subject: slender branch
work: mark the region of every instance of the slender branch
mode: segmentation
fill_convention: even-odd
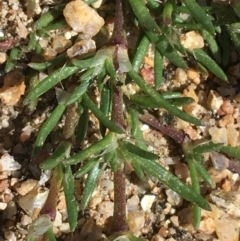
[[[122,169],[119,168],[114,174],[114,209],[113,220],[111,228],[111,233],[114,233],[128,231],[129,229],[126,219],[126,207],[125,182],[125,174],[124,174]]]
[[[115,15],[114,28],[112,36],[109,42],[110,45],[120,45],[125,47],[126,49],[128,46],[127,40],[126,38],[126,34],[124,28],[124,19],[123,4],[123,0],[116,0],[115,11]]]

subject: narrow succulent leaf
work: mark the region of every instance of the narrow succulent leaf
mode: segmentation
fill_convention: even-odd
[[[216,144],[212,142],[210,142],[206,144],[203,144],[193,147],[192,151],[198,154],[200,154],[208,152],[216,151],[220,150],[223,145],[222,143],[216,143]]]
[[[108,117],[109,115],[111,103],[111,90],[107,83],[103,86],[103,87],[101,91],[100,108],[100,109],[105,116]],[[102,136],[104,137],[106,132],[106,127],[100,123],[100,131]]]
[[[141,64],[142,65],[144,58],[145,57],[149,47],[150,43],[149,39],[144,35],[140,41],[140,43],[139,43],[132,61],[132,66],[133,70],[137,72],[140,68]]]
[[[56,9],[49,11],[45,12],[36,22],[35,21],[34,28],[37,30],[41,29],[46,26],[59,16],[63,13],[62,12],[63,8],[60,9]]]
[[[172,1],[166,1],[163,11],[163,15],[162,13],[163,19],[163,23],[167,26],[171,26],[172,22],[172,18],[173,6]]]
[[[193,49],[193,54],[196,60],[200,62],[201,64],[207,68],[218,77],[223,80],[226,81],[227,81],[227,77],[225,73],[223,71],[217,64],[214,60],[213,60],[201,49],[195,49],[194,51]]]
[[[90,69],[84,73],[81,77],[81,81],[82,81],[80,85],[75,89],[69,98],[66,103],[66,105],[69,105],[75,102],[76,101],[80,101],[83,95],[84,94],[85,94],[92,82],[92,75],[91,75],[93,71],[94,70]]]
[[[104,161],[108,163],[110,166],[112,171],[115,172],[116,172],[118,168],[118,164],[116,154],[116,150],[114,149],[112,150],[111,150],[108,152],[104,154]]]
[[[92,155],[96,154],[105,149],[108,147],[109,148],[113,146],[116,146],[116,138],[114,134],[110,132],[102,139],[95,143],[83,150],[69,158],[65,160],[64,159],[64,164],[67,165],[71,165],[79,163],[90,157]]]
[[[105,61],[105,67],[107,71],[111,78],[116,79],[117,74],[113,63],[112,57],[108,57]]]
[[[240,158],[240,149],[239,147],[223,146],[222,148],[221,146],[220,152],[222,152],[228,155],[229,156],[236,158],[238,161]]]
[[[54,110],[44,123],[41,128],[39,132],[36,140],[34,144],[33,151],[33,157],[34,157],[38,154],[44,143],[46,139],[50,133],[57,124],[63,113],[66,107],[64,103],[60,103]]]
[[[63,64],[66,59],[66,54],[64,53],[62,54],[61,54],[57,56],[53,59],[42,63],[29,63],[28,66],[33,69],[38,70],[44,70],[48,68],[57,66],[58,65]]]
[[[207,43],[210,50],[211,51],[214,58],[218,63],[221,63],[221,59],[222,59],[219,46],[217,42],[216,43],[216,38],[211,35],[207,30],[203,29],[201,31],[201,35],[202,35],[204,39]]]
[[[41,164],[40,165],[41,169],[46,170],[50,170],[52,169],[60,163],[70,152],[70,151],[72,144],[70,142],[66,141],[61,141],[56,149],[50,157]]]
[[[194,154],[194,163],[196,167],[198,173],[201,177],[210,187],[215,188],[215,183],[206,169],[202,163],[201,160],[202,159],[200,155],[198,154]]]
[[[139,156],[134,153],[128,151],[125,147],[126,146],[121,146],[118,150],[118,152],[119,156],[127,162],[129,162],[131,163],[134,170],[136,174],[140,180],[145,180],[146,178],[145,174],[144,174],[142,166],[138,163]]]
[[[132,137],[136,140],[141,140],[140,141],[140,142],[138,141],[134,144],[136,145],[142,149],[145,150],[147,150],[147,145],[143,142],[141,142],[143,140],[144,140],[142,131],[140,127],[140,122],[138,116],[138,114],[136,110],[130,107],[128,107],[129,112],[130,116],[131,128],[131,133]]]
[[[145,95],[141,95],[135,94],[130,96],[130,101],[135,104],[143,107],[152,108],[159,108],[162,106],[160,106],[149,97],[150,96]],[[192,98],[188,97],[181,97],[179,98],[175,98],[169,99],[169,101],[172,105],[176,106],[180,106],[187,105],[193,102],[194,101]]]
[[[88,128],[89,116],[89,111],[87,107],[83,106],[83,111],[80,117],[78,125],[77,130],[76,142],[78,143],[82,143],[84,140],[86,136]]]
[[[26,105],[30,103],[31,103],[31,101],[42,95],[42,94],[46,92],[56,85],[56,84],[77,72],[79,69],[78,67],[74,66],[70,63],[68,64],[67,64],[63,67],[54,71],[43,80],[29,92],[24,101],[25,106]]]
[[[87,207],[90,199],[97,184],[98,179],[102,169],[104,165],[102,164],[104,163],[97,163],[94,167],[90,172],[85,182],[85,186],[82,195],[81,204],[81,208],[84,209]]]
[[[168,39],[162,34],[163,35],[158,35],[153,33],[149,31],[145,31],[145,33],[149,40],[155,44],[155,46],[162,56],[164,56],[168,59],[175,65],[179,67],[185,69],[189,67],[183,58],[183,57],[178,54],[177,50],[174,49],[169,43]]]
[[[170,172],[163,167],[159,164],[153,161],[146,159],[144,161],[139,159],[139,164],[143,167],[144,171],[151,175],[156,177],[163,183],[187,200],[191,202],[195,203],[201,207],[202,208],[210,211],[212,209],[211,208],[207,202],[201,195],[196,192],[190,187],[185,184]]]
[[[100,158],[94,158],[92,159],[87,161],[87,163],[76,172],[75,176],[78,178],[80,178],[86,174],[95,166],[99,159]]]
[[[158,104],[163,108],[167,110],[172,114],[188,122],[192,123],[196,125],[202,125],[201,121],[198,119],[187,114],[176,107],[172,105],[166,100],[156,91],[148,85],[147,84],[135,71],[131,71],[127,73],[130,75],[130,76],[142,90],[143,91],[147,94]]]
[[[159,158],[158,155],[152,153],[142,149],[139,147],[135,145],[130,142],[125,142],[124,140],[121,144],[121,146],[124,150],[125,149],[130,152],[144,159],[146,158],[150,160],[157,160]]]
[[[88,96],[89,95],[85,94],[83,96],[84,103],[92,112],[98,119],[101,124],[105,125],[108,129],[112,131],[120,134],[123,133],[123,130],[119,127],[112,121],[107,118],[104,114],[94,103]]]
[[[153,18],[150,14],[148,9],[145,4],[143,0],[129,0],[129,2],[131,6],[136,17],[137,17],[140,24],[143,27],[150,31],[160,33],[161,31],[159,27]]]
[[[240,52],[240,36],[239,32],[240,24],[238,21],[238,23],[234,23],[226,26],[228,27],[226,28],[229,34],[231,39],[235,46],[239,54]]]
[[[4,69],[6,73],[8,73],[15,68],[16,62],[20,55],[21,55],[21,51],[18,48],[14,47],[13,47],[10,52],[10,54],[9,58],[8,58]]]
[[[55,235],[53,231],[53,226],[49,228],[47,232],[48,241],[57,241],[55,237]]]
[[[205,13],[204,9],[200,6],[198,4],[195,0],[183,0],[183,2],[187,8],[188,9],[195,20],[203,25],[203,27],[207,29],[212,35],[213,33],[214,35],[215,31],[213,24],[209,15]]]
[[[160,87],[163,81],[163,57],[158,50],[156,52],[155,50],[154,59],[154,82],[155,88],[157,91]]]
[[[187,160],[190,173],[191,181],[192,185],[192,189],[197,193],[200,194],[200,186],[199,181],[198,174],[194,160],[194,158],[192,154],[187,154],[186,157]],[[201,219],[201,209],[198,205],[194,204],[194,228],[197,229],[198,229]]]
[[[129,239],[131,241],[148,241],[146,239],[138,238],[133,235],[134,234],[128,233],[126,235]]]
[[[78,205],[75,197],[75,193],[74,186],[75,188],[74,182],[74,178],[72,174],[71,168],[70,166],[66,166],[65,168],[64,166],[64,174],[63,183],[64,193],[66,201],[67,210],[68,216],[68,222],[70,226],[70,230],[73,232],[75,229],[77,225],[78,213]]]

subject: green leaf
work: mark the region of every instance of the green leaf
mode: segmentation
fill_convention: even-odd
[[[83,191],[81,203],[81,208],[84,209],[88,206],[89,201],[95,188],[97,184],[98,178],[103,167],[104,166],[103,163],[97,163],[94,167],[90,172],[85,182],[85,186]]]
[[[210,142],[206,144],[201,144],[197,146],[193,147],[192,151],[198,154],[200,154],[208,152],[216,151],[220,150],[223,145],[222,143],[218,143],[216,144],[212,142]]]
[[[94,158],[92,159],[87,161],[87,163],[76,172],[75,176],[78,178],[80,178],[86,174],[95,166],[99,159],[100,158]]]
[[[74,186],[75,188],[74,182],[74,178],[72,174],[71,168],[70,166],[66,166],[65,168],[64,166],[64,172],[63,183],[64,191],[66,202],[68,217],[68,221],[70,226],[70,230],[73,231],[74,231],[77,225],[78,213],[78,205],[75,197],[75,193]]]
[[[102,139],[95,143],[83,150],[71,157],[63,161],[64,164],[67,165],[71,165],[79,163],[90,157],[92,155],[97,154],[101,151],[107,148],[116,148],[117,144],[116,138],[114,134],[110,132]]]
[[[47,236],[49,240],[50,241],[57,241],[53,232],[53,226],[49,228],[47,232]]]
[[[70,142],[66,141],[61,141],[56,149],[50,157],[41,164],[40,165],[41,169],[46,170],[50,170],[52,169],[60,163],[65,157],[69,155],[72,144]]]
[[[61,103],[54,109],[54,110],[48,118],[44,123],[41,128],[39,132],[36,140],[34,144],[33,151],[33,157],[35,157],[40,151],[47,137],[53,129],[57,124],[57,123],[61,117],[66,107],[65,104]]]
[[[175,106],[172,105],[166,100],[156,91],[148,85],[147,84],[136,72],[132,70],[133,71],[128,72],[128,73],[130,76],[142,90],[143,91],[153,99],[158,105],[167,110],[172,114],[188,122],[192,123],[196,125],[202,125],[201,121],[198,119],[187,114],[179,109]]]
[[[207,68],[218,77],[223,80],[226,81],[227,81],[227,77],[225,73],[223,71],[217,64],[214,60],[213,60],[201,49],[195,49],[191,51],[193,51],[193,54],[196,60],[201,63],[201,64]]]
[[[157,32],[160,33],[161,31],[159,27],[153,18],[150,14],[148,9],[145,5],[144,1],[142,0],[129,0],[129,2],[132,8],[134,13],[138,20],[141,26],[153,32]]]
[[[222,152],[228,155],[229,156],[239,159],[240,159],[240,149],[239,147],[223,146],[222,148],[221,146],[220,152]]]
[[[202,208],[206,210],[211,210],[211,208],[205,199],[191,188],[185,184],[170,172],[163,167],[159,164],[153,161],[151,161],[147,159],[143,160],[139,158],[139,163],[148,174],[157,177],[160,181],[166,185],[185,199],[198,205]]]
[[[121,148],[125,149],[130,152],[144,159],[155,160],[157,160],[159,158],[158,155],[154,154],[143,149],[135,145],[130,142],[122,142],[121,144]]]
[[[185,5],[189,11],[192,15],[195,20],[203,25],[203,27],[207,29],[212,35],[213,33],[214,35],[215,31],[213,24],[209,15],[205,13],[204,9],[200,6],[198,4],[195,0],[182,0],[182,1]]]

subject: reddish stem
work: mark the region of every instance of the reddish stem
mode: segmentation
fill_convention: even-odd
[[[129,230],[129,228],[126,219],[126,207],[125,182],[125,175],[122,169],[118,169],[114,174],[114,211],[112,224],[111,229],[111,233],[124,232]]]

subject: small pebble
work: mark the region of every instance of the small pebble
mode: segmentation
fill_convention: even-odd
[[[38,181],[33,179],[29,179],[21,183],[16,183],[14,187],[14,188],[18,193],[19,194],[22,196],[24,196],[32,190],[38,185]]]
[[[97,34],[101,28],[104,24],[104,19],[98,15],[98,13],[89,6],[83,1],[79,0],[75,0],[77,1],[72,1],[68,3],[63,11],[64,16],[67,22],[72,28],[74,31],[78,32],[82,32],[83,34],[91,37]]]
[[[179,206],[181,205],[183,201],[182,197],[172,190],[171,189],[167,189],[169,190],[166,190],[167,198],[168,196],[167,201],[173,206]]]
[[[136,211],[134,212],[129,212],[128,215],[127,220],[129,227],[130,231],[133,233],[138,232],[136,231],[140,231],[140,229],[144,227],[145,221],[145,217],[144,212]]]
[[[151,210],[151,206],[152,207],[154,200],[155,202],[156,196],[152,195],[144,195],[142,199],[141,200],[141,206],[143,210],[143,211],[148,212],[152,211]]]
[[[4,238],[5,236],[6,240],[11,241],[17,241],[17,238],[14,232],[12,231],[5,231],[4,234]]]
[[[32,223],[32,218],[27,215],[23,215],[21,219],[21,225],[26,226]]]
[[[216,111],[221,107],[223,103],[223,99],[216,91],[212,90],[209,93],[208,97],[207,98],[207,104],[210,109],[211,110]]]

